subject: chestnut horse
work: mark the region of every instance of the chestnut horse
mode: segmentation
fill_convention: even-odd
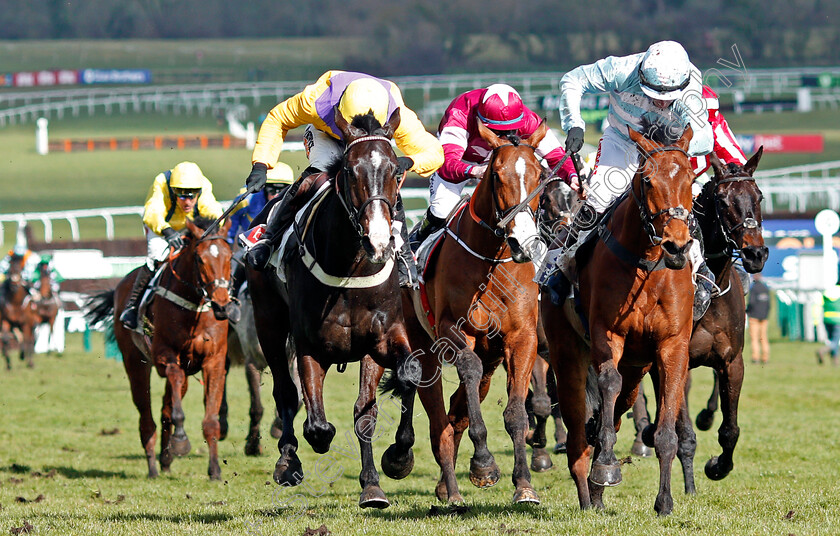
[[[153,366],[166,383],[161,414],[161,439],[160,462],[161,470],[168,473],[174,456],[183,456],[189,453],[191,446],[184,429],[185,416],[182,407],[182,399],[187,390],[187,376],[202,372],[203,377],[205,412],[202,422],[203,434],[209,450],[208,476],[213,480],[221,480],[217,443],[220,438],[219,412],[225,380],[225,362],[228,329],[227,312],[232,302],[229,294],[231,250],[225,239],[226,232],[201,238],[210,221],[199,219],[195,223],[187,219],[186,244],[179,252],[172,252],[157,281],[154,299],[145,311],[147,324],[143,333],[127,330],[119,320],[136,276],[136,270],[128,274],[114,290],[98,295],[91,300],[87,319],[92,324],[112,318],[116,339],[130,383],[133,401],[140,414],[139,425],[140,439],[146,455],[149,479],[158,476],[155,458],[156,428],[151,409],[150,390],[150,374]],[[146,334],[149,326],[153,329],[151,335]]]
[[[58,312],[61,306],[60,298],[54,291],[50,267],[48,262],[45,261],[38,264],[38,282],[35,289],[35,292],[31,293],[26,303],[27,313],[35,334],[40,332],[39,328],[42,326],[48,331],[50,337],[52,337],[54,326]]]
[[[26,304],[30,297],[30,288],[28,284],[23,278],[24,256],[12,255],[6,279],[0,287],[0,333],[3,355],[6,361],[7,369],[11,370],[11,360],[8,354],[12,339],[17,338],[16,329],[20,334],[19,347],[21,360],[26,360],[28,368],[33,368],[34,340],[34,323],[28,312]]]
[[[299,485],[304,477],[293,422],[299,406],[297,390],[289,372],[286,349],[287,336],[293,335],[307,415],[302,433],[317,454],[329,451],[336,428],[327,421],[323,398],[324,378],[334,364],[341,372],[348,362],[361,361],[358,399],[354,407],[354,429],[360,445],[362,468],[359,479],[362,488],[359,507],[388,508],[389,501],[380,487],[371,444],[377,415],[376,390],[385,368],[395,369],[404,410],[410,417],[420,368],[413,376],[407,367],[411,352],[405,328],[394,255],[396,245],[391,225],[397,209],[398,167],[391,140],[401,121],[398,107],[383,126],[370,114],[355,116],[350,124],[336,111],[336,124],[347,146],[337,167],[338,173],[326,190],[315,196],[311,215],[295,227],[299,245],[283,264],[285,283],[272,271],[247,270],[258,337],[274,379],[274,397],[284,427],[277,446],[281,454],[275,466],[274,479],[279,485]],[[413,466],[413,432],[398,435],[398,447],[383,455],[383,468],[389,476],[405,477]],[[387,458],[397,450],[399,460]]]
[[[716,276],[716,283],[722,290],[721,295],[713,299],[709,309],[694,328],[689,348],[690,368],[706,366],[715,370],[715,386],[712,397],[716,407],[719,392],[722,407],[723,421],[718,432],[718,440],[723,452],[711,458],[705,465],[705,474],[712,480],[724,479],[733,468],[733,454],[740,432],[737,422],[739,401],[744,371],[743,359],[745,306],[744,289],[740,280],[733,268],[734,259],[739,253],[745,270],[750,273],[761,272],[768,257],[768,249],[764,244],[761,227],[762,217],[760,204],[763,196],[753,177],[763,152],[762,146],[743,167],[736,164],[723,165],[713,154],[712,161],[714,177],[706,184],[694,203],[694,212],[705,242],[705,254],[709,267]],[[681,440],[677,455],[683,467],[686,493],[694,493],[693,460],[696,448],[696,441],[686,400],[677,423],[677,432]],[[708,407],[697,415],[697,427],[707,431],[712,425],[714,410]],[[653,428],[649,427],[642,437],[650,443]]]
[[[470,481],[481,489],[493,485],[500,479],[500,471],[487,445],[487,431],[479,405],[487,394],[493,372],[501,362],[506,367],[508,400],[504,413],[505,427],[514,445],[514,466],[512,476],[515,503],[540,503],[531,483],[525,448],[528,423],[525,405],[529,382],[537,353],[538,288],[535,283],[531,247],[539,242],[533,214],[539,200],[535,198],[525,205],[527,196],[539,186],[544,173],[535,149],[548,131],[544,121],[526,141],[512,135],[500,137],[479,122],[479,133],[492,150],[486,174],[477,187],[469,203],[447,226],[445,237],[424,276],[429,307],[433,315],[435,340],[422,328],[412,304],[415,298],[410,291],[403,291],[403,305],[410,328],[412,346],[421,356],[424,380],[417,391],[429,417],[432,449],[442,472],[435,492],[441,501],[463,502],[455,476],[455,464],[460,440],[467,428],[475,449],[470,465]],[[443,362],[454,362],[461,382],[450,400],[450,410],[446,412],[440,375]]]
[[[548,339],[551,364],[555,372],[562,415],[568,428],[567,453],[569,470],[576,485],[580,507],[603,506],[603,487],[617,485],[621,480],[620,466],[613,449],[623,413],[633,405],[641,379],[654,365],[660,370],[660,388],[657,403],[659,418],[654,440],[660,463],[660,485],[654,508],[661,516],[672,512],[673,504],[670,488],[671,466],[677,450],[676,420],[681,406],[688,369],[688,344],[691,333],[693,285],[686,254],[692,242],[688,224],[692,203],[691,184],[693,176],[687,150],[693,132],[689,127],[673,145],[662,145],[630,129],[629,135],[640,151],[639,164],[628,194],[618,202],[610,216],[597,227],[598,241],[589,247],[582,247],[578,258],[580,319],[571,301],[556,307],[545,294],[540,308]],[[587,374],[592,366],[601,400],[596,422],[594,460],[587,476],[592,449],[587,445]],[[660,134],[667,134],[668,129],[659,129]]]

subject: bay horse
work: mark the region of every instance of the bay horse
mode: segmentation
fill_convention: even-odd
[[[469,202],[447,225],[443,241],[423,275],[429,310],[435,321],[431,325],[435,338],[423,328],[412,304],[419,296],[403,290],[403,306],[409,326],[412,346],[420,356],[424,376],[417,392],[429,417],[432,450],[442,472],[435,493],[441,501],[463,502],[455,475],[456,452],[467,428],[475,449],[470,465],[470,482],[483,489],[496,484],[501,473],[487,445],[487,430],[479,405],[487,394],[493,372],[501,363],[506,367],[508,401],[504,413],[505,428],[514,445],[513,503],[539,503],[539,497],[531,484],[525,449],[528,426],[525,402],[537,351],[538,287],[533,281],[535,272],[531,257],[538,238],[534,215],[538,199],[525,203],[527,196],[538,187],[545,175],[535,150],[548,130],[544,120],[529,138],[522,140],[514,135],[500,137],[478,121],[479,133],[492,150],[486,174],[476,188]],[[455,364],[461,383],[451,398],[448,415],[445,408],[440,373],[444,362]]]
[[[733,266],[736,256],[740,256],[747,273],[760,273],[769,255],[762,234],[761,192],[753,177],[763,153],[762,147],[742,166],[735,164],[723,165],[714,154],[711,159],[714,175],[704,186],[694,203],[694,212],[704,240],[707,263],[716,277],[716,283],[722,290],[721,295],[713,299],[709,309],[694,327],[689,348],[690,368],[706,366],[715,370],[715,383],[709,405],[713,402],[716,409],[718,393],[722,407],[723,421],[718,431],[718,440],[723,452],[711,458],[705,465],[705,475],[712,480],[724,479],[733,470],[733,455],[740,433],[737,420],[739,401],[744,375],[743,352],[744,344],[745,290]],[[677,455],[683,468],[686,493],[694,493],[693,460],[696,448],[696,439],[688,409],[686,397],[677,425],[680,444]],[[715,410],[708,407],[697,415],[697,425],[702,431],[711,428]],[[653,424],[642,435],[649,444]]]
[[[7,369],[11,371],[11,360],[9,356],[9,351],[13,339],[17,339],[20,333],[19,347],[21,360],[26,360],[27,367],[33,368],[34,342],[34,325],[33,320],[27,311],[27,303],[30,298],[30,287],[23,277],[25,258],[19,255],[11,255],[10,262],[6,278],[0,287],[0,336],[2,340],[2,352],[6,362]]]
[[[201,371],[203,378],[205,410],[202,427],[209,453],[208,474],[211,480],[221,480],[217,443],[220,438],[219,412],[225,380],[225,362],[228,326],[227,315],[232,302],[229,294],[231,250],[225,239],[226,231],[200,238],[211,221],[199,218],[194,222],[187,219],[185,238],[186,245],[180,250],[171,252],[157,279],[154,299],[146,310],[147,326],[142,333],[126,329],[119,319],[132,288],[138,270],[128,273],[114,290],[96,296],[89,303],[88,321],[93,324],[110,319],[131,387],[132,399],[140,414],[139,423],[140,440],[146,456],[149,479],[158,476],[155,458],[156,428],[151,409],[150,380],[152,366],[166,382],[161,417],[161,439],[160,462],[161,470],[168,473],[174,456],[185,456],[192,448],[184,429],[185,416],[182,407],[182,399],[187,390],[187,377]],[[152,331],[150,335],[146,329],[150,326]]]
[[[688,221],[692,204],[691,184],[693,177],[687,149],[693,133],[689,126],[677,141],[666,137],[672,129],[655,129],[663,136],[661,144],[629,129],[629,136],[639,149],[639,165],[627,194],[615,204],[611,217],[605,216],[595,230],[598,240],[578,250],[579,291],[577,297],[579,317],[571,300],[556,306],[544,293],[540,310],[547,334],[552,368],[555,373],[562,414],[568,428],[567,451],[568,466],[577,489],[580,508],[603,507],[603,488],[621,483],[621,469],[613,449],[623,413],[633,405],[641,379],[655,365],[660,373],[660,387],[657,399],[658,425],[653,436],[660,467],[659,491],[653,509],[664,516],[674,509],[670,486],[672,464],[677,450],[676,420],[681,406],[688,369],[688,346],[692,325],[693,282],[686,256],[691,243]],[[600,401],[599,408],[587,408],[587,375],[594,377]],[[587,443],[586,423],[595,412],[594,451]]]
[[[58,294],[54,292],[53,283],[49,262],[43,261],[37,265],[38,277],[38,281],[36,285],[35,292],[31,293],[26,304],[27,314],[33,327],[33,338],[42,326],[46,329],[50,337],[52,337],[54,326],[61,304]]]
[[[299,406],[298,395],[287,364],[286,341],[291,333],[297,356],[307,416],[302,434],[317,454],[329,451],[336,428],[327,421],[323,399],[324,379],[333,364],[342,372],[348,362],[361,361],[358,399],[354,406],[354,430],[359,441],[362,467],[359,479],[362,488],[359,507],[387,508],[390,504],[380,486],[371,445],[377,414],[376,390],[385,368],[397,370],[394,381],[402,399],[404,415],[411,416],[419,368],[411,369],[411,351],[405,327],[394,258],[395,239],[391,229],[397,206],[398,164],[391,142],[401,120],[398,107],[383,126],[371,114],[353,116],[350,123],[336,110],[335,121],[345,140],[345,154],[328,173],[332,181],[313,200],[313,215],[294,228],[299,244],[284,264],[285,283],[272,271],[247,270],[258,337],[274,379],[274,396],[284,429],[278,443],[280,456],[275,466],[274,479],[280,485],[299,485],[304,473],[297,451],[298,441],[292,422]],[[413,430],[401,426],[395,447],[384,453],[382,466],[391,477],[405,477],[413,466]]]

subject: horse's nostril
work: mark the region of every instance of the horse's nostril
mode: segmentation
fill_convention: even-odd
[[[681,247],[672,241],[663,241],[661,246],[667,254],[675,256],[681,254],[686,253],[687,245]]]

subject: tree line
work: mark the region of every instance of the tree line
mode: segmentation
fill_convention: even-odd
[[[444,3],[431,0],[306,0],[302,1],[252,0],[234,3],[229,0],[85,0],[77,3],[64,0],[4,0],[0,16],[0,39],[103,39],[158,38],[162,39],[356,36],[370,40],[364,56],[347,56],[344,67],[391,75],[465,72],[483,69],[561,70],[611,54],[625,54],[646,49],[651,42],[672,38],[684,44],[697,65],[712,65],[719,58],[730,58],[732,45],[736,44],[748,67],[826,65],[840,62],[840,13],[834,0],[590,0],[586,1],[522,0],[449,0]]]

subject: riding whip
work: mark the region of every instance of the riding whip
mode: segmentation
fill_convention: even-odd
[[[213,222],[204,232],[201,237],[201,239],[205,238],[211,233],[215,231],[221,221],[229,215],[239,204],[242,200],[250,194],[250,192],[246,190],[232,201],[230,206],[224,211],[222,215]]]

